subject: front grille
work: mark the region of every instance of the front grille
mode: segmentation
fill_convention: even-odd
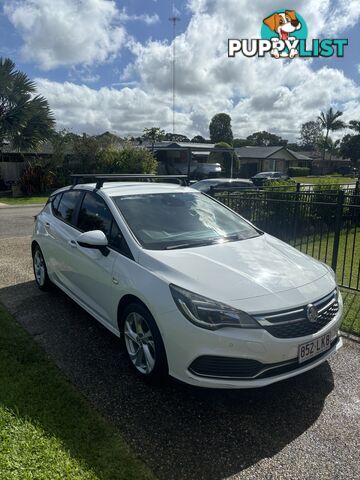
[[[339,305],[336,296],[336,290],[329,295],[313,303],[319,311],[318,316],[315,322],[310,322],[306,314],[307,305],[294,310],[283,311],[275,314],[258,315],[255,317],[265,330],[269,332],[273,336],[279,338],[294,338],[306,336],[317,333],[329,323],[333,320],[339,310]]]
[[[249,380],[254,379],[268,378],[290,372],[303,367],[319,359],[330,351],[326,350],[318,355],[300,364],[296,358],[288,361],[271,364],[264,364],[258,361],[250,359],[229,357],[213,356],[208,355],[199,357],[193,361],[188,370],[195,375],[203,377],[238,380],[245,379]],[[338,343],[339,339],[338,337],[331,342],[331,349]]]

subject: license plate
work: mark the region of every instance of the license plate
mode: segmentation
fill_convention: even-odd
[[[299,352],[298,357],[299,363],[306,361],[327,350],[330,349],[331,343],[331,333],[328,333],[314,340],[306,343],[299,346]]]

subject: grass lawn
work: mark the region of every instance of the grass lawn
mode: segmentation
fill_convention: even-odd
[[[360,293],[352,292],[348,290],[342,289],[342,293],[344,302],[344,313],[343,322],[341,328],[345,331],[360,336]]]
[[[48,194],[44,194],[42,195],[33,196],[15,197],[0,197],[0,203],[3,203],[9,205],[19,205],[40,204],[45,204],[49,196]]]
[[[347,235],[344,231],[340,237],[338,262],[337,267],[337,281],[342,284],[354,288],[359,288],[358,279],[360,274],[359,270],[360,260],[360,232],[353,229]],[[342,291],[344,302],[344,317],[342,327],[343,330],[360,336],[360,292],[356,292],[343,288]],[[302,241],[302,245],[297,244],[296,248],[314,257],[331,265],[331,259],[334,237],[332,233],[328,238],[325,235],[321,242],[316,237],[314,242],[311,235],[307,246],[305,237]]]
[[[324,176],[321,176],[317,177],[293,177],[293,181],[294,179],[297,183],[316,184],[351,184],[356,183],[357,178],[349,177],[342,177]]]
[[[336,268],[337,280],[341,285],[356,289],[360,286],[360,233],[359,229],[352,229],[347,232],[343,230],[340,236],[337,269]],[[334,240],[334,233],[329,234],[324,234],[321,240],[317,234],[314,238],[311,234],[308,239],[305,237],[296,241],[295,247],[304,253],[306,253],[330,265],[331,264]]]
[[[50,361],[44,352],[0,305],[0,478],[5,480],[56,480],[61,479],[84,480],[128,480],[153,479],[151,472],[134,457],[121,437],[86,401],[65,378],[58,368]]]

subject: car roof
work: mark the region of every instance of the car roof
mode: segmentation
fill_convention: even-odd
[[[97,191],[102,191],[108,196],[113,197],[126,195],[141,194],[166,193],[173,192],[182,192],[180,193],[191,192],[198,193],[198,191],[189,187],[185,187],[177,184],[169,183],[139,182],[105,182],[103,186]],[[78,185],[64,187],[53,192],[53,195],[65,191],[73,189],[80,190],[94,191],[96,188],[96,183],[90,183],[86,184],[76,184]]]

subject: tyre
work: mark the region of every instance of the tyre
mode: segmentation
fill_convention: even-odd
[[[122,325],[121,332],[126,353],[130,364],[138,376],[150,383],[157,384],[166,379],[168,372],[168,368],[165,349],[160,332],[150,312],[143,306],[137,303],[133,303],[126,307],[122,315]]]
[[[36,245],[33,250],[33,267],[35,279],[37,285],[40,290],[46,291],[50,289],[52,284],[49,278],[45,261],[40,247]]]

